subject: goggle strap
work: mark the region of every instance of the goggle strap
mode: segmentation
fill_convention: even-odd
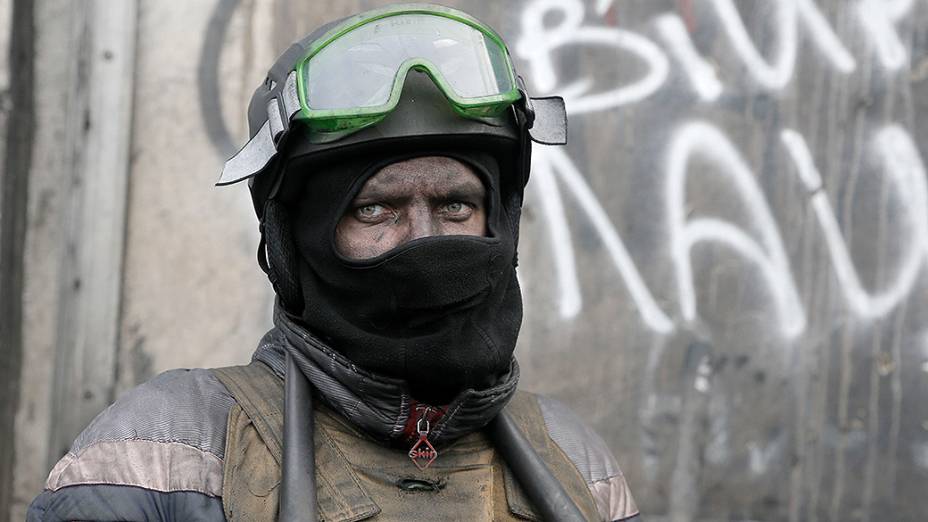
[[[263,219],[259,225],[260,237],[256,255],[259,266],[265,274],[270,275],[269,263],[268,258],[266,241],[264,229]]]
[[[297,89],[296,71],[292,71],[288,76],[281,94],[283,99],[283,106],[288,122],[301,110],[301,106]]]
[[[563,98],[555,96],[552,97],[532,98],[526,98],[527,104],[531,104],[534,114],[534,120],[529,130],[529,134],[532,140],[538,143],[546,145],[566,145],[568,134],[566,105]]]
[[[296,71],[289,74],[281,94],[283,99],[281,104],[276,98],[269,101],[266,108],[268,119],[254,137],[239,151],[225,163],[219,181],[215,184],[220,186],[233,184],[248,178],[262,171],[277,154],[277,142],[289,128],[291,119],[301,110],[296,87]],[[568,132],[566,107],[562,97],[529,98],[523,91],[524,113],[528,120],[530,138],[537,143],[548,145],[566,145]],[[280,114],[283,107],[286,119]]]
[[[519,91],[521,95],[520,102],[522,105],[526,120],[525,124],[526,124],[528,128],[531,128],[534,122],[535,116],[535,110],[532,101],[532,99],[529,95],[522,76],[517,76],[517,83]]]
[[[266,108],[268,117],[268,121],[270,124],[271,135],[275,142],[277,141],[281,133],[285,130],[283,118],[281,117],[279,105],[277,99],[275,98],[268,101]]]

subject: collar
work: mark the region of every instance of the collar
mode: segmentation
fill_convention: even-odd
[[[286,353],[291,354],[300,369],[312,384],[317,395],[327,406],[347,419],[351,424],[376,440],[385,443],[403,442],[404,431],[414,420],[416,400],[408,393],[408,387],[403,380],[372,373],[358,367],[299,324],[288,314],[278,306],[274,316],[275,327],[265,335],[253,357],[271,367],[277,375],[283,378],[286,366]],[[515,393],[519,376],[519,365],[513,357],[509,370],[496,385],[482,390],[466,389],[446,405],[433,405],[445,413],[433,424],[429,440],[436,446],[444,445],[486,426],[502,409]]]

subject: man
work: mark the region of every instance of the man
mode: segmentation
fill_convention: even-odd
[[[418,3],[373,10],[323,27],[283,53],[253,97],[248,111],[252,139],[224,168],[220,185],[248,179],[262,234],[258,260],[279,295],[274,329],[264,336],[249,366],[167,372],[134,389],[97,417],[50,473],[46,489],[30,507],[30,520],[510,520],[631,520],[638,513],[617,464],[601,440],[563,406],[549,399],[516,391],[519,372],[513,353],[521,321],[521,296],[515,274],[520,207],[528,174],[531,142],[564,143],[567,121],[560,99],[529,99],[501,40],[493,31],[461,11]]]

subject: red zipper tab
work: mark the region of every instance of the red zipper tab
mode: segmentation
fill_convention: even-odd
[[[429,419],[430,414],[434,410],[430,407],[424,406],[420,406],[415,409],[420,415],[416,423],[416,431],[418,434],[418,439],[409,451],[408,455],[419,470],[426,470],[437,458],[439,454],[428,440],[431,425]]]

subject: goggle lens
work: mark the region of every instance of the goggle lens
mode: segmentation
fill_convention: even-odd
[[[428,69],[449,87],[458,98],[471,100],[508,93],[515,89],[511,69],[504,50],[477,28],[447,17],[415,13],[405,13],[378,19],[359,26],[336,38],[309,59],[302,71],[306,105],[310,110],[345,110],[376,107],[388,104],[399,74],[415,66]]]

